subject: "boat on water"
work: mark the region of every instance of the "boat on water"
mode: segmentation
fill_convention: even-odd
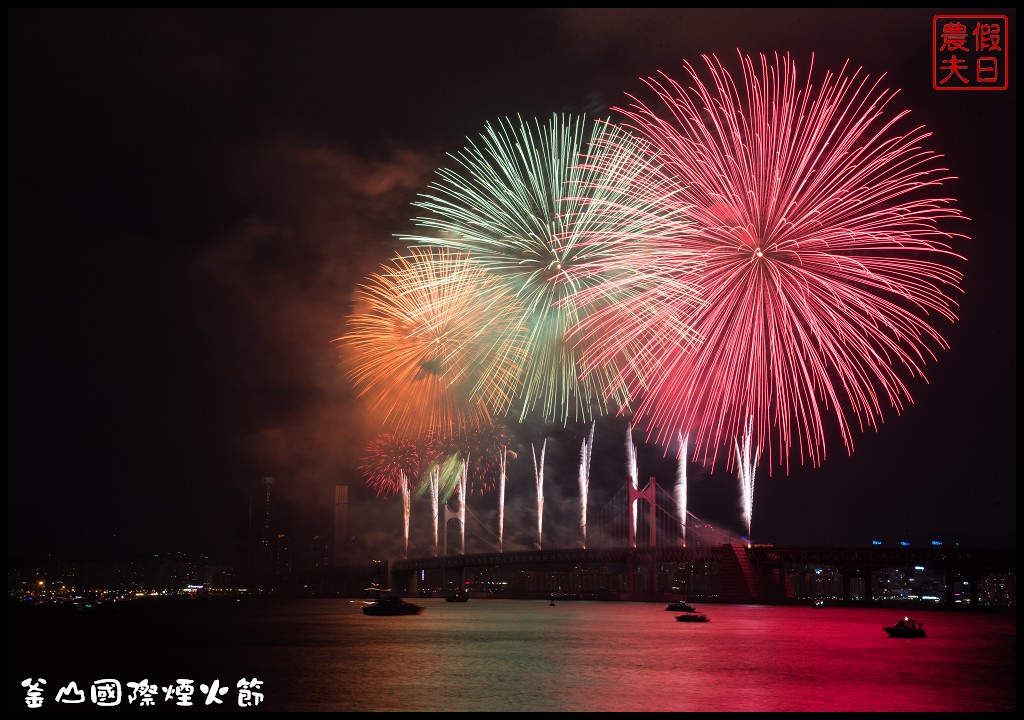
[[[380,581],[380,573],[381,567],[380,563],[375,561],[377,569],[377,580],[373,581],[363,590],[368,594],[361,611],[366,615],[375,616],[399,616],[419,614],[423,610],[422,606],[407,602],[396,595],[391,594],[391,588],[383,587]]]
[[[466,593],[456,592],[446,597],[446,602],[461,603],[467,602],[469,598]]]
[[[904,638],[922,638],[927,637],[921,623],[914,620],[907,616],[890,626],[883,626],[883,630],[891,637]]]
[[[667,611],[692,613],[697,612],[695,608],[687,603],[687,601],[679,600],[677,601],[669,602],[665,609]]]
[[[367,615],[374,616],[390,616],[413,615],[419,614],[423,610],[422,606],[407,602],[400,597],[387,595],[381,595],[381,596],[365,601],[362,607],[362,612]]]
[[[703,623],[710,622],[710,619],[705,614],[695,611],[693,612],[686,612],[676,616],[676,620],[680,622]]]

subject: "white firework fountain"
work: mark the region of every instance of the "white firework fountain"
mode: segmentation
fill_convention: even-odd
[[[502,447],[499,458],[499,502],[498,525],[498,530],[499,552],[503,552],[503,537],[504,515],[505,492],[507,459],[507,448]]]
[[[686,464],[688,451],[688,437],[684,437],[681,431],[678,436],[680,444],[678,460],[677,479],[675,491],[680,519],[680,530],[681,546],[686,547],[687,490]]]
[[[401,491],[403,503],[404,517],[404,531],[405,549],[404,553],[406,558],[408,557],[411,505],[411,490],[408,478],[404,470],[400,471]]]
[[[460,526],[460,554],[465,555],[465,538],[466,516],[467,490],[467,480],[469,459],[468,456],[463,460],[458,486],[458,494],[459,498],[458,507],[458,518]]]
[[[759,449],[755,448],[752,451],[752,416],[747,423],[747,428],[742,447],[737,439],[735,443],[742,514],[746,527],[748,542],[751,534],[752,514],[755,472],[759,457]]]
[[[438,555],[439,531],[439,498],[440,470],[439,466],[435,464],[430,468],[429,475],[429,488],[431,493],[433,522],[433,539],[434,555]]]
[[[531,444],[535,473],[537,496],[537,519],[538,541],[538,549],[542,549],[543,503],[544,505],[543,486],[544,457],[546,449],[546,438],[542,444],[539,461],[537,456],[535,447]]]
[[[588,437],[582,441],[579,470],[580,509],[580,527],[582,542],[582,548],[586,549],[587,517],[587,503],[589,488],[591,460],[593,448],[593,440],[596,423],[593,423]]]
[[[632,433],[632,425],[627,426],[626,445],[627,470],[631,486],[634,491],[639,491],[638,480],[637,457],[636,447],[633,442]],[[634,499],[631,504],[632,522],[632,528],[636,528],[637,524],[638,503],[638,499]]]

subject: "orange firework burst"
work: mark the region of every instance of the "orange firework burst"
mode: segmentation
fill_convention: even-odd
[[[407,257],[398,256],[358,287],[347,333],[337,339],[347,374],[368,404],[371,420],[395,435],[451,437],[490,425],[490,415],[505,412],[517,391],[522,361],[523,310],[504,286],[466,256],[436,249],[412,249]]]

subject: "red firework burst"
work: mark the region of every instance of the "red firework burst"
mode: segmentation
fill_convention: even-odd
[[[620,340],[657,336],[621,370],[638,401],[635,414],[666,447],[680,430],[691,435],[695,452],[713,466],[720,450],[726,453],[753,417],[753,439],[773,464],[789,466],[794,449],[802,462],[819,465],[826,457],[827,417],[836,425],[847,452],[852,452],[854,430],[878,429],[886,412],[899,412],[913,399],[904,378],[924,378],[924,368],[946,344],[933,322],[953,323],[962,274],[953,266],[964,260],[950,244],[966,236],[943,229],[948,220],[964,219],[953,199],[937,194],[950,177],[938,154],[924,148],[931,134],[921,127],[900,130],[908,113],[889,110],[895,95],[859,70],[828,73],[812,84],[813,62],[804,82],[789,56],[755,59],[739,54],[743,77],[734,78],[715,57],[704,57],[708,79],[686,62],[687,85],[665,76],[646,79],[654,104],[633,96],[622,123],[657,152],[660,177],[635,186],[635,204],[645,215],[661,212],[679,227],[673,238],[644,243],[631,235],[623,238],[620,259],[636,258],[637,284],[660,300],[655,312],[639,313],[627,303],[576,330],[592,344],[585,359],[593,368],[618,354]],[[620,216],[632,212],[627,204],[610,210]]]
[[[402,435],[383,433],[369,443],[363,463],[360,468],[368,486],[375,491],[378,497],[398,495],[402,489],[402,480],[403,474],[412,489],[416,486],[422,473],[433,463],[438,462],[441,444],[427,435],[414,440]]]

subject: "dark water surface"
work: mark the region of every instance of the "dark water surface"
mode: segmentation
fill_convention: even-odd
[[[423,614],[405,617],[366,617],[355,600],[305,600],[132,602],[107,614],[68,614],[10,611],[8,635],[9,709],[27,710],[22,679],[46,678],[44,709],[114,711],[89,704],[89,687],[100,678],[172,686],[178,678],[195,680],[194,707],[179,708],[161,692],[150,711],[446,711],[635,711],[895,711],[1016,712],[1016,614],[930,611],[915,612],[928,634],[927,639],[890,639],[881,628],[902,616],[901,611],[871,608],[803,607],[697,604],[711,623],[680,623],[660,603],[539,601],[474,599],[464,604],[422,599]],[[262,704],[247,708],[238,707],[236,683],[241,678],[261,680]],[[198,685],[216,680],[230,688],[221,705],[206,706]],[[55,704],[56,691],[73,680],[86,696],[84,705]],[[127,687],[119,709],[128,710]]]

